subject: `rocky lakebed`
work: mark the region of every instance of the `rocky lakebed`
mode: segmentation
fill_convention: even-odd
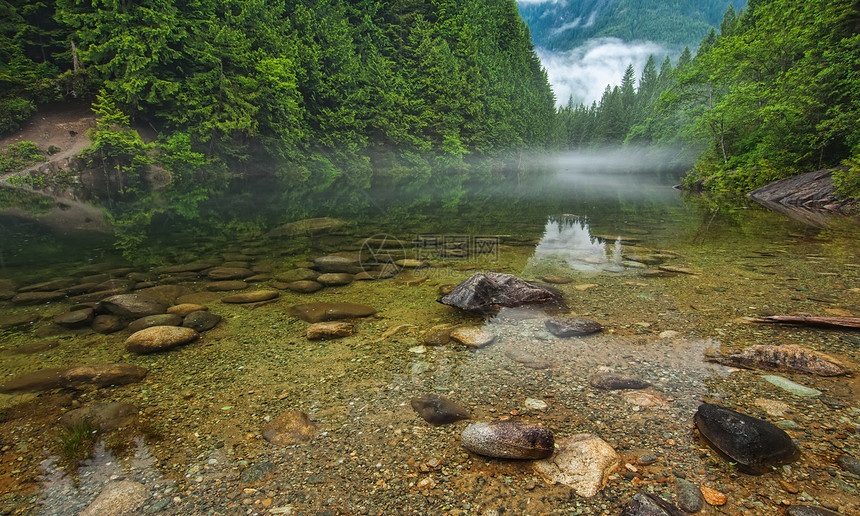
[[[548,223],[543,236],[503,234],[489,247],[442,246],[431,256],[405,233],[388,238],[334,219],[309,219],[229,243],[190,248],[158,267],[137,267],[113,258],[37,269],[0,268],[0,511],[4,514],[226,514],[675,515],[860,515],[860,332],[853,326],[860,316],[860,251],[854,233],[789,232],[769,239],[754,235],[741,242],[703,246],[631,223],[610,234],[593,234],[580,223]],[[782,324],[775,315],[825,318],[824,324]]]

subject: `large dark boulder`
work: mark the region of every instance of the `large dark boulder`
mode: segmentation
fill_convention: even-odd
[[[547,288],[527,282],[513,275],[489,272],[475,274],[458,285],[449,293],[436,300],[440,303],[473,312],[487,313],[495,311],[502,307],[515,307],[530,304],[554,304],[561,307],[563,303],[561,295]]]
[[[741,472],[752,474],[761,474],[770,471],[773,467],[794,462],[800,455],[800,451],[786,432],[770,422],[752,417],[721,406],[705,403],[700,406],[693,419],[699,432],[710,445],[721,454],[737,464]]]

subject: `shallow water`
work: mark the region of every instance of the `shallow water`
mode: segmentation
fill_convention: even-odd
[[[793,312],[860,317],[860,229],[855,221],[841,221],[822,231],[754,206],[713,207],[699,198],[687,198],[652,176],[559,175],[545,181],[502,187],[430,192],[345,192],[334,199],[253,195],[231,200],[190,226],[161,220],[138,255],[157,260],[162,268],[127,263],[104,236],[61,235],[19,218],[4,220],[0,276],[18,287],[65,277],[75,279],[105,273],[115,279],[135,278],[136,286],[173,284],[206,293],[206,273],[165,273],[164,266],[195,262],[246,262],[264,275],[249,290],[279,287],[276,277],[319,256],[349,252],[367,266],[389,257],[424,259],[429,267],[404,270],[392,279],[354,282],[305,295],[282,289],[274,302],[250,305],[222,304],[220,298],[233,292],[207,293],[195,299],[224,319],[195,342],[163,353],[139,355],[124,350],[127,329],[109,335],[57,327],[50,320],[72,307],[69,298],[29,307],[0,300],[0,315],[31,315],[32,323],[1,329],[0,373],[8,378],[29,371],[88,363],[132,363],[150,370],[144,382],[95,390],[0,395],[0,503],[4,513],[78,514],[107,487],[127,480],[145,486],[141,512],[172,514],[616,514],[635,493],[644,491],[675,499],[674,479],[681,477],[728,495],[728,504],[704,509],[712,514],[779,514],[789,504],[822,505],[846,514],[860,514],[859,478],[836,463],[839,455],[860,457],[860,387],[855,376],[830,378],[775,373],[823,392],[814,398],[794,395],[763,379],[766,372],[733,369],[704,361],[707,351],[732,352],[748,344],[792,344],[827,353],[855,372],[859,358],[857,332],[755,325],[744,318]],[[488,459],[463,450],[458,437],[468,421],[437,427],[425,423],[409,406],[412,396],[436,392],[467,407],[478,422],[513,417],[544,424],[559,437],[591,432],[608,442],[622,457],[622,467],[594,498],[582,498],[567,486],[547,484],[526,461]],[[571,315],[597,320],[605,328],[599,334],[561,339],[547,332],[542,309],[507,309],[487,319],[436,303],[442,286],[456,284],[478,271],[503,271],[531,281],[556,275],[570,281],[553,285],[563,294]],[[696,437],[691,418],[702,401],[714,402],[783,425],[804,453],[798,462],[755,478],[739,472]],[[116,401],[133,403],[140,411],[136,423],[95,437],[96,448],[79,468],[61,450],[68,437],[56,422],[69,409]],[[308,341],[304,335],[308,324],[287,314],[287,308],[300,302],[360,302],[377,308],[376,316],[354,320],[358,333],[335,341]],[[317,436],[310,442],[276,447],[261,437],[265,423],[288,410],[303,410],[317,426]],[[429,330],[480,325],[497,337],[491,345],[475,350],[453,342],[442,346],[422,345]],[[319,232],[267,238],[269,230],[296,219],[337,216],[350,224]],[[653,384],[642,391],[599,391],[589,386],[588,378],[601,370],[637,376]],[[45,349],[22,353],[36,343]]]

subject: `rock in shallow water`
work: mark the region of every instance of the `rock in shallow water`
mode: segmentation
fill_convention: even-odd
[[[162,314],[166,312],[166,306],[158,301],[148,297],[138,294],[120,294],[104,299],[99,305],[98,310],[102,312],[111,314],[129,319],[136,319],[151,315]]]
[[[547,459],[535,462],[534,467],[547,481],[554,483],[561,483],[574,489],[578,495],[585,497],[592,497],[607,484],[609,476],[621,466],[621,458],[610,445],[600,438],[591,434],[577,434],[568,438],[560,439],[555,442],[555,451],[552,456]]]
[[[633,377],[612,373],[600,373],[591,377],[589,382],[592,387],[603,390],[611,390],[634,389],[632,390],[644,389],[650,386],[649,382]]]
[[[337,302],[331,303],[311,303],[295,305],[288,309],[288,313],[304,321],[313,323],[338,320],[361,317],[367,317],[376,313],[375,309],[369,306],[355,303]]]
[[[306,413],[299,411],[288,411],[278,416],[269,422],[262,430],[262,435],[268,442],[278,445],[286,445],[309,441],[313,438],[316,432],[316,426],[310,420]]]
[[[595,321],[583,318],[554,318],[545,320],[545,325],[552,334],[559,337],[583,336],[598,332],[602,330],[602,325]]]
[[[201,310],[192,312],[185,316],[182,326],[193,329],[198,332],[202,332],[207,331],[215,327],[221,321],[221,316],[212,313],[208,311],[203,311]]]
[[[719,452],[738,464],[740,470],[746,473],[759,474],[768,472],[772,467],[790,463],[799,458],[800,452],[788,435],[774,424],[717,405],[705,403],[700,406],[694,417],[695,424],[700,433],[711,446]]]
[[[540,459],[550,456],[554,449],[554,435],[549,429],[523,421],[513,420],[502,420],[485,423],[475,423],[466,428],[461,435],[461,443],[467,449],[475,453],[491,457],[514,459]]]
[[[785,512],[786,516],[842,516],[841,514],[821,507],[805,505],[792,505]]]
[[[113,403],[100,403],[77,409],[70,410],[61,417],[60,424],[69,429],[79,426],[84,423],[91,425],[103,432],[111,431],[131,423],[138,416],[138,408],[130,403],[120,402]]]
[[[155,326],[137,332],[131,335],[125,342],[125,346],[128,351],[144,354],[167,350],[191,342],[199,337],[198,332],[190,328],[169,326]]]
[[[133,333],[154,326],[178,326],[182,324],[183,318],[175,314],[159,314],[157,315],[147,316],[134,321],[128,325],[127,329]]]
[[[828,357],[815,353],[808,349],[792,346],[753,345],[746,348],[740,353],[729,355],[717,355],[707,356],[708,360],[731,366],[752,369],[760,369],[795,372],[825,376],[837,376],[847,374],[847,370]]]
[[[443,425],[453,423],[460,420],[467,419],[471,417],[468,411],[456,403],[440,396],[433,394],[426,394],[412,398],[410,403],[413,409],[426,421],[434,425]]]
[[[647,493],[638,493],[624,508],[621,513],[621,516],[683,516],[686,514],[670,503],[654,495]]]
[[[144,485],[130,480],[123,480],[108,483],[97,497],[85,510],[81,512],[79,516],[123,516],[137,514],[147,497],[148,491]]]
[[[687,480],[682,478],[676,478],[675,483],[677,495],[677,505],[684,511],[690,513],[697,513],[703,508],[705,500],[701,491],[698,486]]]
[[[478,273],[463,281],[447,294],[436,300],[443,304],[460,308],[469,311],[486,313],[495,311],[501,307],[513,307],[530,304],[554,303],[560,306],[564,304],[560,295],[547,289],[527,282],[510,274],[494,273]]]
[[[452,330],[449,334],[449,338],[471,348],[480,348],[491,344],[495,339],[495,335],[487,330],[475,327],[463,327]]]
[[[355,325],[340,321],[325,322],[315,323],[308,327],[306,333],[306,337],[310,340],[325,340],[341,338],[353,335],[356,331]]]
[[[221,302],[232,304],[241,304],[262,302],[274,299],[279,297],[279,292],[272,290],[258,290],[255,291],[231,295],[222,298]]]

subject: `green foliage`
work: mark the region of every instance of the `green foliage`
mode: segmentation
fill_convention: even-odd
[[[0,153],[0,174],[5,174],[19,171],[36,163],[46,161],[45,153],[36,143],[28,141],[21,141],[10,145]]]
[[[846,197],[856,199],[860,199],[860,155],[855,155],[853,158],[845,160],[844,166],[835,170],[832,175],[834,183],[838,192]]]

